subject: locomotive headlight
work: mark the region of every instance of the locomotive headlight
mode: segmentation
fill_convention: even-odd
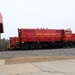
[[[24,41],[21,42],[24,43]]]

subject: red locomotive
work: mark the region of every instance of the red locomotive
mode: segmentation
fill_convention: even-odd
[[[25,49],[40,49],[45,48],[43,49],[48,48],[61,48],[66,47],[64,48],[69,47],[74,47],[75,45],[75,34],[72,34],[72,30],[68,29],[64,30],[65,29],[47,29],[49,28],[45,29],[40,29],[36,28],[38,29],[18,29],[18,42],[16,47],[15,45],[16,50],[18,46],[18,48],[23,50]]]

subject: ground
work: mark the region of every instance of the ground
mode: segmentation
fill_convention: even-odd
[[[17,57],[6,59],[5,65],[6,64],[13,64],[24,63],[37,62],[42,62],[45,61],[43,62],[48,61],[53,61],[62,60],[71,59],[75,59],[75,56],[28,56],[26,57]]]

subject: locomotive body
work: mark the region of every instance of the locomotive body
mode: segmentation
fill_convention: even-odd
[[[48,48],[57,48],[60,47],[58,48],[67,47],[69,46],[72,47],[71,42],[72,44],[72,31],[70,29],[66,30],[60,29],[18,29],[19,44],[21,50],[22,49],[38,49],[45,48],[43,49]]]
[[[66,47],[64,48],[70,47],[74,47],[75,45],[75,34],[72,33],[72,30],[68,29],[64,30],[65,29],[18,29],[18,37],[14,37],[10,38],[10,48],[17,49],[25,50],[32,49],[43,49],[47,48],[45,49],[50,48],[61,48]]]

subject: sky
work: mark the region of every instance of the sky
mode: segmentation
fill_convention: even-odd
[[[18,36],[18,28],[41,28],[56,29],[64,29],[71,28],[71,29],[73,32],[74,34],[75,30],[75,0],[0,0],[0,12],[1,12],[3,17],[4,33],[3,32],[1,37],[4,38],[9,39],[9,37],[16,36]]]

